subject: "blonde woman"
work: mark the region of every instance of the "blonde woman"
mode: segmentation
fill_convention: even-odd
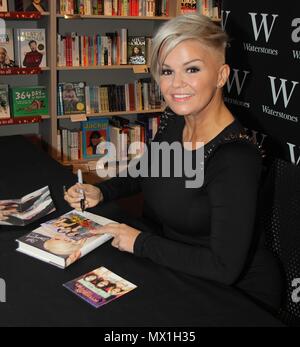
[[[279,309],[281,294],[281,278],[277,264],[272,256],[263,246],[262,237],[256,228],[257,197],[260,181],[262,163],[259,149],[249,141],[242,126],[225,105],[222,90],[228,79],[231,70],[225,59],[225,53],[228,40],[227,34],[207,17],[195,14],[190,14],[177,17],[163,25],[154,39],[151,66],[152,73],[159,85],[168,107],[161,119],[161,127],[153,143],[179,144],[183,154],[189,153],[192,158],[192,165],[197,164],[197,153],[204,149],[204,181],[202,187],[186,188],[187,178],[185,174],[178,178],[172,171],[170,176],[127,178],[116,177],[95,187],[89,185],[75,186],[68,191],[65,198],[74,208],[80,208],[78,189],[83,188],[86,192],[86,205],[91,208],[101,202],[107,202],[143,191],[145,201],[144,218],[145,228],[136,229],[124,224],[104,226],[103,232],[114,236],[113,246],[120,250],[133,253],[139,257],[147,258],[158,264],[188,275],[232,286],[239,289],[259,302],[273,309]],[[183,159],[177,156],[173,162]]]
[[[9,58],[7,50],[3,47],[0,47],[0,67],[1,69],[5,68],[9,68],[16,67],[16,65],[14,61]]]

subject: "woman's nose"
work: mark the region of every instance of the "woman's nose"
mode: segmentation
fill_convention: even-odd
[[[180,73],[174,73],[172,82],[172,86],[175,88],[182,87],[186,83],[184,79],[184,76]]]

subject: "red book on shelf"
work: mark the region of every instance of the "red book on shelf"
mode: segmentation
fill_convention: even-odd
[[[129,97],[130,111],[136,111],[136,98],[135,87],[134,83],[130,83],[129,86]]]
[[[122,16],[123,4],[123,0],[118,0],[118,7],[117,14],[118,16]]]
[[[86,67],[88,66],[87,57],[87,38],[85,35],[83,39],[84,44],[83,49],[83,53],[84,65],[82,66]]]
[[[139,16],[139,0],[134,0],[135,4],[134,2],[134,16]]]
[[[170,5],[169,0],[167,0],[166,3],[166,8],[165,9],[166,11],[164,15],[168,17],[170,16]]]

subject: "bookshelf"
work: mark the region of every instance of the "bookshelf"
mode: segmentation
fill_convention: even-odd
[[[44,85],[48,91],[50,90],[52,81],[51,82],[50,51],[49,34],[52,30],[50,10],[44,13],[34,12],[15,12],[15,2],[12,0],[8,0],[9,12],[5,12],[0,13],[0,17],[1,23],[5,23],[5,27],[12,29],[46,29],[47,37],[47,66],[40,68],[14,68],[0,69],[1,84],[8,85],[11,87],[22,87]],[[43,133],[44,139],[49,144],[51,139],[50,132],[51,116],[52,114],[50,109],[48,115],[29,117],[21,117],[6,119],[1,119],[0,124],[0,136],[6,136],[19,134],[28,135],[34,135],[40,137]],[[50,100],[50,95],[48,95],[48,99]]]
[[[68,115],[64,116],[58,116],[57,108],[58,104],[57,87],[59,83],[66,82],[85,81],[87,85],[118,84],[123,84],[137,79],[149,77],[148,67],[145,65],[144,71],[135,72],[135,66],[129,65],[96,66],[80,67],[63,67],[57,65],[57,34],[64,34],[76,31],[80,35],[88,35],[98,32],[104,33],[113,32],[122,28],[128,29],[129,35],[138,36],[152,36],[163,22],[180,14],[181,0],[169,0],[169,16],[156,17],[134,16],[75,15],[60,15],[57,1],[51,0],[48,4],[47,12],[20,14],[13,11],[7,14],[1,14],[10,28],[45,28],[47,35],[47,66],[39,71],[25,71],[25,69],[17,69],[11,74],[1,74],[1,84],[18,85],[43,85],[48,88],[49,110],[49,115],[36,118],[36,122],[28,124],[25,118],[24,123],[12,121],[0,125],[0,136],[4,127],[11,128],[17,124],[17,132],[21,129],[26,133],[36,132],[41,135],[44,142],[48,144],[49,152],[55,159],[59,160],[57,156],[57,130],[62,127],[80,127],[80,115],[73,117]],[[148,111],[106,112],[82,115],[82,118],[92,119],[102,117],[120,116],[129,118],[141,113],[146,114],[161,113],[163,109],[152,109]],[[75,161],[76,165],[90,161]],[[13,1],[9,0],[10,8],[13,8]],[[73,163],[68,161],[63,164],[70,165]]]

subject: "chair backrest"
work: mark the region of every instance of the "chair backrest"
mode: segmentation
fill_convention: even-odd
[[[285,291],[281,310],[279,314],[282,320],[289,325],[300,325],[300,168],[285,161],[280,159],[275,159],[270,167],[265,179],[262,191],[262,201],[260,215],[261,215],[261,222],[266,234],[266,239],[267,245],[279,260],[282,266],[283,273],[285,277]]]

